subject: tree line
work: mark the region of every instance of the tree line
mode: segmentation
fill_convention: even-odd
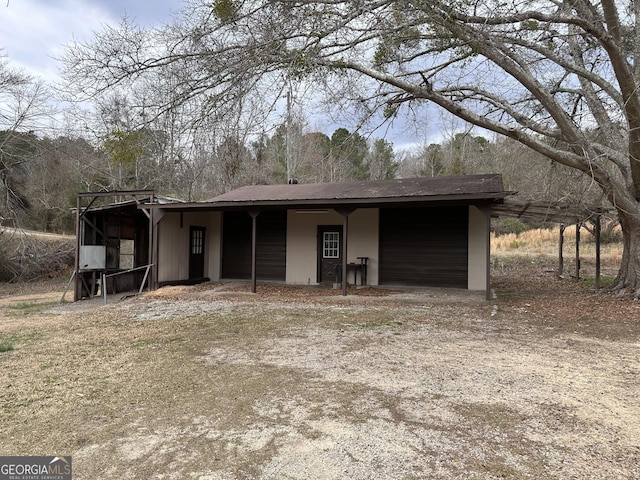
[[[338,127],[330,137],[322,132],[307,131],[298,124],[289,133],[286,125],[279,125],[271,135],[263,135],[245,144],[236,137],[227,137],[205,149],[202,145],[197,157],[190,159],[180,155],[172,157],[166,132],[143,128],[131,131],[114,130],[103,135],[98,146],[81,137],[58,136],[54,138],[40,137],[33,132],[0,132],[0,167],[1,189],[0,210],[2,225],[47,232],[72,233],[75,227],[72,211],[78,192],[153,189],[157,194],[194,201],[204,200],[240,186],[254,184],[281,184],[293,180],[299,183],[309,183],[476,174],[502,172],[506,190],[517,191],[520,199],[599,204],[603,201],[601,192],[579,174],[554,163],[517,143],[506,139],[491,140],[468,133],[457,133],[439,143],[427,144],[396,153],[391,143],[383,139],[368,140],[361,134]]]
[[[153,189],[157,194],[192,201],[205,200],[240,186],[255,184],[310,183],[491,173],[502,172],[507,190],[517,191],[520,199],[557,201],[598,205],[604,201],[603,195],[590,180],[572,169],[552,161],[519,142],[503,137],[488,138],[474,134],[473,130],[444,132],[440,143],[415,144],[411,149],[397,150],[390,141],[337,127],[330,136],[310,128],[302,110],[289,111],[283,121],[269,130],[256,133],[255,125],[243,121],[229,122],[228,114],[224,119],[201,119],[195,124],[169,110],[146,119],[131,103],[132,99],[119,94],[101,97],[90,111],[65,112],[70,124],[65,134],[55,134],[42,119],[54,114],[42,101],[42,97],[51,94],[41,84],[10,69],[7,63],[0,63],[0,90],[6,107],[13,104],[13,110],[5,110],[0,138],[0,225],[48,232],[71,233],[75,230],[73,210],[78,192]],[[17,99],[26,97],[31,101],[21,104]]]
[[[271,134],[264,133],[248,140],[238,132],[217,138],[212,132],[185,146],[184,140],[172,141],[171,132],[146,126],[131,129],[113,123],[110,129],[93,138],[64,135],[52,137],[40,135],[35,131],[23,132],[17,129],[0,131],[0,225],[51,232],[73,232],[75,227],[72,212],[78,192],[153,189],[157,194],[193,201],[204,200],[243,185],[285,183],[289,180],[306,183],[395,178],[399,165],[392,144],[384,139],[368,139],[359,133],[338,127],[330,136],[321,132],[307,131],[299,124],[277,126]]]
[[[590,180],[572,169],[552,161],[519,142],[503,137],[491,139],[474,134],[472,130],[451,132],[438,143],[415,144],[411,149],[397,150],[390,141],[337,127],[330,136],[310,128],[302,110],[288,111],[283,121],[269,130],[256,133],[255,125],[241,121],[229,122],[228,114],[224,119],[201,119],[195,124],[171,110],[146,118],[130,103],[133,99],[120,95],[108,95],[95,102],[91,111],[65,112],[69,125],[65,134],[56,134],[62,127],[52,130],[42,119],[54,115],[42,98],[51,94],[41,83],[12,70],[5,61],[0,66],[0,93],[4,108],[0,133],[0,225],[48,232],[71,233],[75,230],[73,210],[78,192],[153,189],[157,194],[192,201],[205,200],[240,186],[255,184],[310,183],[491,173],[502,172],[506,189],[516,191],[521,199],[597,204],[604,202],[603,194]],[[26,97],[30,102],[18,102]]]

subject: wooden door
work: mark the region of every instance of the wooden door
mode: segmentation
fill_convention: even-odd
[[[336,266],[342,264],[342,226],[332,226],[322,225],[318,227],[318,283],[334,283],[337,281],[336,274]]]
[[[190,229],[190,244],[189,267],[189,279],[199,279],[204,277],[205,237],[205,228],[193,226]]]

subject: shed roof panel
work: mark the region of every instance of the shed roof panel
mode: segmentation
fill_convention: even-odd
[[[425,198],[432,197],[452,197],[456,196],[477,198],[485,196],[489,198],[501,198],[505,196],[501,174],[451,177],[415,178],[388,180],[307,184],[261,185],[245,186],[210,199],[206,203],[250,203],[328,201],[343,200],[349,203],[360,200]]]

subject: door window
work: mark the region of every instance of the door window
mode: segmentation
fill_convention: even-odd
[[[203,253],[204,230],[200,229],[195,229],[195,227],[192,231],[191,246],[191,254],[195,255],[199,255]]]
[[[323,258],[340,258],[339,236],[340,238],[339,232],[324,232],[323,237]]]

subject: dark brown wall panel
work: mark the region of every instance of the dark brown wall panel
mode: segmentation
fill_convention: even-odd
[[[444,207],[393,209],[380,209],[380,248],[379,281],[380,285],[408,285],[467,288],[468,282],[468,207],[464,206]]]
[[[279,280],[284,281],[286,277],[286,235],[287,215],[286,211],[263,211],[257,216],[256,271],[257,278],[263,280]],[[223,216],[223,242],[222,277],[230,279],[251,279],[251,242],[252,218],[245,212],[225,212]]]
[[[262,211],[257,218],[257,254],[256,271],[258,279],[284,281],[286,278],[286,245],[287,211]]]

